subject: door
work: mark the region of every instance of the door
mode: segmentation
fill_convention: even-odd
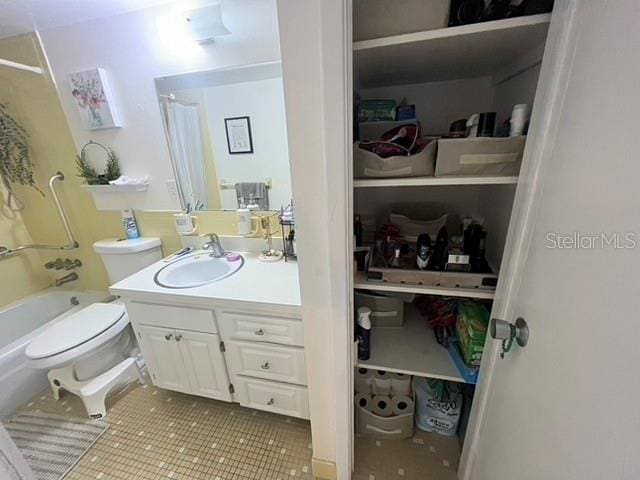
[[[206,397],[220,400],[231,401],[230,385],[224,357],[220,349],[220,335],[184,331],[176,330],[175,335],[176,342],[179,347],[191,387],[191,393]]]
[[[141,325],[137,325],[137,329],[142,346],[143,355],[152,377],[154,385],[165,389],[189,393],[190,387],[184,364],[180,350],[180,345],[176,340],[175,332],[171,329]]]
[[[547,146],[540,151],[527,152],[529,163],[525,168],[535,168],[535,155],[541,154],[537,181],[519,184],[509,241],[509,258],[503,266],[493,314],[513,322],[518,316],[526,319],[531,330],[528,346],[514,349],[502,359],[496,354],[497,342],[491,342],[481,373],[483,381],[476,395],[472,422],[459,477],[472,480],[640,479],[638,447],[640,428],[640,394],[638,337],[640,285],[640,137],[636,131],[640,106],[640,54],[640,4],[635,0],[581,2],[556,1],[556,14],[550,30],[550,45],[556,42],[557,51],[547,51],[541,77],[543,111],[534,113],[532,121],[537,139]],[[553,75],[562,94],[555,99],[543,93]],[[536,173],[524,171],[525,179],[534,180]],[[545,131],[554,138],[540,139],[540,131]],[[526,197],[531,184],[533,196]]]

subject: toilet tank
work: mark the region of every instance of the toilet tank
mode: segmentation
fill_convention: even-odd
[[[160,238],[144,237],[136,239],[126,239],[122,240],[114,239],[107,239],[98,241],[93,244],[94,251],[100,255],[109,276],[110,284],[113,284],[131,275],[156,262],[162,258],[161,243]]]

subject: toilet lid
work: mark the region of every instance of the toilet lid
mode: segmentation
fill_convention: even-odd
[[[84,343],[99,335],[116,323],[126,313],[123,305],[112,303],[94,303],[77,312],[70,315],[45,330],[27,345],[26,356],[33,359],[47,357],[61,353]]]

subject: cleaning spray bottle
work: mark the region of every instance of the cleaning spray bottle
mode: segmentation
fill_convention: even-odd
[[[358,358],[360,360],[367,360],[370,358],[371,348],[371,330],[372,326],[370,316],[372,312],[370,308],[366,307],[360,307],[357,311],[358,316],[357,325]]]

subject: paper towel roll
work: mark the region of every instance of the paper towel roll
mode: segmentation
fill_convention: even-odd
[[[388,372],[384,371],[376,371],[374,375],[373,380],[372,390],[375,395],[390,395],[391,391],[391,376]]]
[[[390,396],[382,395],[377,395],[373,397],[373,410],[372,408],[373,413],[381,417],[388,417],[393,414],[391,400]]]
[[[373,400],[372,402],[373,396],[369,393],[359,393],[355,395],[355,404],[360,407],[370,412],[373,410]]]
[[[372,393],[372,385],[374,381],[374,371],[364,368],[357,368],[355,374],[355,389],[356,393]]]
[[[401,415],[414,412],[414,403],[412,399],[408,396],[404,395],[399,395],[391,398],[392,413],[395,415]]]
[[[411,376],[409,375],[398,373],[392,373],[391,376],[391,395],[410,395]]]

